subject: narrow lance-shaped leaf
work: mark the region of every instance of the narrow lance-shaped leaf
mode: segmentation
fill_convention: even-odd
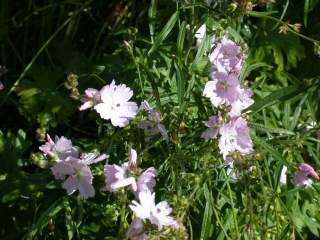
[[[152,0],[151,3],[151,4],[148,11],[149,23],[149,28],[151,40],[152,43],[154,43],[154,34],[155,24],[155,20],[157,9],[157,2],[159,1],[155,0]]]
[[[270,94],[266,97],[262,99],[257,101],[252,105],[248,108],[243,111],[245,112],[249,111],[256,112],[257,112],[269,106],[276,104],[294,97],[303,92],[306,90],[305,87],[301,86],[290,86],[278,90]]]
[[[207,48],[208,42],[209,42],[209,38],[206,34],[206,31],[202,39],[202,40],[198,49],[194,60],[191,66],[192,68],[196,68],[195,67],[201,60]]]
[[[185,88],[186,83],[185,81],[185,77],[182,70],[181,69],[179,65],[175,62],[174,64],[176,71],[176,76],[177,74],[176,80],[177,78],[177,88],[178,100],[180,107],[180,112],[182,112],[184,107]]]
[[[28,232],[28,237],[32,239],[34,238],[34,236],[46,226],[47,226],[51,218],[53,217],[60,212],[63,208],[63,203],[62,205],[63,199],[64,198],[59,198],[61,199],[56,200],[47,210],[42,213],[38,219],[33,225],[29,233]]]
[[[168,36],[172,30],[177,21],[179,17],[179,13],[177,10],[171,17],[167,23],[161,31],[157,36],[152,47],[151,48],[148,53],[148,55],[152,54],[159,46]]]
[[[186,23],[184,20],[180,26],[179,32],[177,40],[177,49],[179,57],[181,58],[183,52],[184,42],[186,31]]]

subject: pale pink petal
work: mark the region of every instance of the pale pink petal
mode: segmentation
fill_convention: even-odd
[[[66,174],[67,175],[71,175],[74,174],[74,170],[72,166],[66,161],[59,161],[61,162],[56,162],[51,169],[51,170],[53,174],[56,179],[65,179]]]
[[[78,188],[78,181],[75,176],[70,176],[66,179],[67,180],[63,182],[62,187],[67,191],[68,195],[70,195],[75,192]]]
[[[86,199],[90,197],[94,197],[95,195],[95,191],[93,187],[91,182],[89,181],[87,177],[83,177],[81,176],[79,180],[79,188],[80,196],[81,198]]]

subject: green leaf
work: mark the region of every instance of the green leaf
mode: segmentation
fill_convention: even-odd
[[[157,5],[158,1],[156,0],[152,0],[148,11],[149,23],[149,28],[152,44],[154,41],[154,35],[155,25],[155,21],[157,10]]]
[[[36,235],[38,232],[42,231],[43,228],[48,225],[49,221],[57,214],[63,209],[63,198],[59,198],[45,211],[44,211],[33,225],[27,235],[29,239],[33,239]]]
[[[177,78],[176,76],[177,84],[177,86],[178,102],[180,106],[180,111],[183,112],[184,106],[185,89],[186,81],[184,74],[179,65],[175,62],[174,64],[176,71]]]
[[[202,39],[202,40],[198,49],[194,60],[191,66],[192,69],[196,69],[198,64],[200,63],[203,58],[204,55],[206,50],[208,49],[209,41],[210,40],[208,34],[207,36],[206,31]]]
[[[258,137],[254,136],[253,137],[253,138],[256,144],[262,147],[267,152],[277,160],[281,162],[283,162],[283,158],[280,153],[276,150],[276,148],[265,142],[266,141]]]
[[[68,199],[65,199],[63,202],[63,204],[65,212],[65,222],[67,230],[67,235],[69,240],[71,240],[73,238],[75,230],[76,230],[76,226],[73,220],[72,219],[72,213],[70,205]]]
[[[305,94],[299,103],[296,109],[295,110],[293,118],[290,125],[289,129],[292,130],[296,127],[297,124],[301,114],[302,106],[306,100],[308,96],[308,94]]]
[[[259,63],[257,63],[251,64],[249,65],[245,64],[242,71],[241,70],[240,81],[242,81],[247,77],[248,77],[251,72],[259,68],[265,68],[263,67],[270,69],[272,68],[272,66],[267,64],[263,62]]]
[[[184,20],[180,26],[179,32],[177,40],[177,46],[178,56],[181,58],[183,52],[184,42],[186,31],[186,23]]]
[[[308,17],[310,1],[309,0],[305,0],[304,3],[304,13],[303,18],[304,26],[307,26]]]
[[[302,86],[288,86],[290,87],[285,87],[274,92],[270,94],[266,97],[257,101],[252,105],[248,108],[244,110],[244,112],[251,111],[255,113],[269,106],[285,101],[298,95],[306,90],[306,88]]]
[[[250,122],[250,127],[251,127],[257,130],[264,131],[270,133],[275,133],[289,135],[294,135],[296,134],[292,131],[280,128],[267,127],[267,126],[261,124]]]
[[[159,46],[168,36],[172,30],[176,23],[179,17],[179,13],[177,10],[171,17],[167,23],[161,31],[157,36],[152,47],[151,48],[148,52],[148,55],[152,54]]]
[[[160,96],[157,84],[156,83],[154,80],[154,78],[152,74],[152,73],[149,72],[148,69],[144,68],[144,72],[145,72],[150,83],[156,100],[157,106],[161,111],[162,109],[161,103],[160,99]]]
[[[212,221],[211,223],[213,213],[212,208],[213,207],[210,202],[211,202],[211,191],[210,193],[206,184],[204,184],[203,189],[206,202],[206,204],[203,216],[202,223],[201,231],[201,235],[200,239],[203,240],[210,239],[210,238],[212,234],[213,226]]]

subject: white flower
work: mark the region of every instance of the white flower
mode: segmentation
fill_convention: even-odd
[[[281,185],[286,185],[287,183],[287,166],[283,165],[281,172],[279,181]]]
[[[132,201],[132,204],[128,206],[132,209],[131,210],[135,212],[136,216],[141,219],[149,219],[150,222],[158,227],[159,231],[164,226],[173,226],[173,227],[177,226],[177,222],[174,219],[174,218],[169,215],[172,211],[167,202],[163,201],[157,204],[155,204],[155,193],[151,193],[151,192],[147,190],[148,191],[143,191],[139,193],[139,203],[136,201]]]
[[[100,93],[101,97],[101,102],[94,107],[96,111],[100,114],[101,118],[108,120],[111,120],[112,125],[120,127],[124,127],[129,124],[129,120],[133,119],[136,116],[138,108],[137,103],[129,101],[133,94],[132,90],[124,84],[116,85],[114,80],[110,85],[107,85],[101,89]]]
[[[206,25],[204,24],[203,23],[197,31],[195,35],[195,37],[197,40],[197,47],[199,47],[200,46],[203,39],[206,33]]]
[[[199,28],[195,34],[195,38],[197,39],[196,46],[199,47],[201,46],[201,42],[202,42],[204,37],[207,33],[207,28],[206,24],[202,24]],[[210,51],[214,44],[215,38],[214,36],[210,36],[210,39],[209,46],[206,46],[206,52],[209,51]],[[211,29],[214,30],[216,29]]]

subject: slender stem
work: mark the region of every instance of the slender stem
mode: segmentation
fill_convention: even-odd
[[[226,171],[223,167],[223,173],[227,179],[226,183],[230,199],[230,200],[232,211],[233,218],[235,227],[236,235],[236,239],[240,239],[239,231],[238,227],[237,214],[236,212],[234,203],[231,189],[230,185],[229,180],[230,179],[226,172]]]
[[[31,60],[24,69],[23,71],[13,85],[9,90],[4,98],[0,104],[0,106],[2,106],[9,96],[16,88],[19,84],[22,79],[23,79],[34,63],[41,54],[47,47],[51,42],[66,25],[78,14],[91,2],[94,0],[89,0],[91,1],[86,2],[82,7],[71,16],[56,30],[42,46],[37,52]]]
[[[266,15],[260,14],[262,13],[252,11],[246,14],[253,17],[264,18],[269,19],[277,22],[284,25],[288,25],[289,24],[277,18],[272,16]],[[314,43],[320,44],[320,41],[309,37],[299,33],[295,31],[289,26],[288,31],[306,40],[310,41]]]

